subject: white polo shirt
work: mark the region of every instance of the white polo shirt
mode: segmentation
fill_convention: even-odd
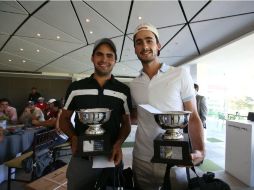
[[[195,93],[193,85],[193,81],[189,73],[184,68],[180,67],[174,67],[162,64],[161,68],[155,76],[151,80],[145,72],[141,72],[140,76],[136,78],[131,82],[130,86],[133,103],[137,106],[138,120],[138,125],[135,139],[135,143],[133,151],[133,156],[146,161],[150,161],[153,156],[153,141],[159,134],[165,131],[159,128],[154,119],[154,116],[146,111],[137,105],[143,104],[149,104],[161,111],[180,111],[184,110],[183,106],[183,102],[189,101],[195,97]]]

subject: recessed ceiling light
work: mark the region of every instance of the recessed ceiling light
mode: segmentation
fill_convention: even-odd
[[[37,36],[40,37],[42,35],[39,33],[37,33]]]
[[[11,62],[13,60],[10,59],[7,61]]]
[[[23,51],[25,49],[21,48],[20,47],[20,51]]]
[[[37,48],[36,52],[40,52],[39,48],[38,50]]]
[[[25,61],[27,60],[22,60],[23,63],[27,62]]]
[[[60,36],[57,36],[57,39],[60,39]]]
[[[88,32],[91,34],[93,34],[93,31]]]
[[[143,18],[140,16],[137,18],[140,20]]]
[[[90,19],[86,19],[86,22],[90,22]]]

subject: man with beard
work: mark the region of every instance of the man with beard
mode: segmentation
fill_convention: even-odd
[[[115,64],[117,59],[116,48],[113,42],[108,37],[95,42],[91,59],[94,65],[94,73],[89,77],[72,83],[67,90],[65,98],[66,101],[61,114],[59,123],[62,130],[65,134],[67,134],[71,141],[72,152],[73,154],[67,170],[68,190],[74,190],[93,189],[97,179],[100,175],[103,169],[96,169],[92,168],[93,160],[90,156],[82,157],[76,156],[77,148],[78,136],[85,133],[88,126],[81,123],[78,118],[77,113],[75,119],[75,129],[71,122],[71,116],[75,110],[97,108],[108,108],[112,110],[110,120],[104,124],[106,130],[111,136],[111,141],[113,148],[111,155],[109,159],[111,161],[117,166],[121,163],[122,155],[121,145],[129,134],[131,125],[130,120],[131,100],[129,87],[115,79],[111,73]]]
[[[157,109],[161,111],[181,111],[186,110],[191,112],[189,120],[189,134],[193,149],[193,153],[190,155],[194,164],[200,163],[204,158],[205,153],[204,148],[202,124],[196,109],[196,102],[192,79],[189,73],[182,68],[169,66],[159,62],[159,57],[161,45],[159,42],[159,34],[156,28],[150,24],[141,24],[136,29],[133,37],[135,52],[139,60],[141,61],[143,68],[139,76],[131,82],[130,87],[133,101],[137,108],[133,112],[132,116],[132,121],[137,123],[137,130],[135,138],[135,142],[133,152],[133,167],[135,187],[141,190],[157,190],[163,183],[163,178],[165,174],[166,164],[154,163],[150,163],[154,153],[153,146],[153,141],[159,134],[164,132],[156,123],[152,114],[145,111],[137,105],[142,104],[149,104]]]

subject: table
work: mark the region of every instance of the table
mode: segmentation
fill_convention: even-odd
[[[41,128],[28,128],[26,129],[21,131],[15,134],[7,135],[5,136],[3,141],[1,142],[0,143],[0,183],[6,179],[7,172],[7,168],[3,163],[16,157],[18,154],[23,152],[29,149],[32,145],[34,137],[34,134],[39,131],[43,129]]]
[[[4,162],[13,158],[16,157],[17,154],[23,152],[27,150],[31,147],[33,141],[34,135],[34,133],[38,131],[38,129],[27,129],[19,132],[18,133],[5,136],[3,141],[0,144],[0,165],[4,163]]]
[[[63,167],[56,170],[51,173],[36,180],[28,184],[26,187],[27,190],[67,190],[67,186],[66,171],[68,166],[67,165]]]

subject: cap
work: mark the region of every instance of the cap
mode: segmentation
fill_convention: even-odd
[[[52,103],[56,101],[57,100],[53,98],[49,100],[48,99],[48,104]]]
[[[153,32],[158,39],[159,39],[159,34],[157,28],[152,25],[148,23],[145,23],[138,25],[135,30],[134,32],[133,39],[135,35],[140,31],[147,30]]]
[[[94,54],[98,47],[103,44],[107,44],[113,49],[115,56],[116,61],[117,59],[117,55],[116,51],[117,53],[116,48],[114,43],[111,39],[107,38],[104,38],[97,40],[94,45],[93,52],[92,54]]]
[[[28,101],[27,104],[30,105],[34,105],[34,101]]]
[[[44,97],[39,97],[38,100],[44,100]]]

